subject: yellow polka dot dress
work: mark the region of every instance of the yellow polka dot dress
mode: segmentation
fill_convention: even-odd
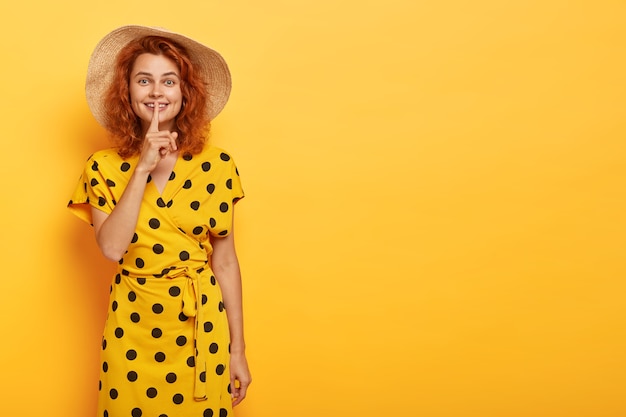
[[[229,331],[222,295],[209,261],[212,250],[207,234],[217,237],[229,235],[232,222],[233,204],[244,196],[235,163],[227,152],[208,145],[199,155],[180,155],[162,195],[149,178],[146,188],[135,233],[126,253],[120,261],[111,285],[110,299],[102,343],[98,409],[98,417],[226,417],[232,415],[229,374]],[[91,205],[109,214],[119,200],[138,160],[138,156],[123,160],[113,148],[97,152],[89,158],[68,207],[80,218],[91,223]]]

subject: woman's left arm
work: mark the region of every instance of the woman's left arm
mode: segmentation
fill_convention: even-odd
[[[237,405],[245,398],[248,386],[252,381],[245,354],[245,345],[243,327],[242,286],[239,264],[235,249],[234,238],[234,232],[231,227],[231,232],[225,237],[211,237],[211,243],[213,250],[211,257],[211,265],[222,292],[230,330],[230,375],[231,391],[233,399],[233,405]]]

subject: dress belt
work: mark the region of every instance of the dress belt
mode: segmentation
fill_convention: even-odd
[[[205,322],[204,317],[204,308],[198,308],[198,303],[201,299],[201,290],[200,279],[203,269],[197,270],[190,269],[187,267],[182,267],[170,271],[165,277],[172,279],[182,277],[187,277],[186,284],[182,290],[182,312],[186,317],[195,317],[194,334],[195,363],[194,396],[195,400],[206,400],[207,398],[207,353],[209,348],[206,333],[198,329]]]

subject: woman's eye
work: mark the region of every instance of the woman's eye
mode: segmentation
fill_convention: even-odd
[[[176,83],[172,80],[166,80],[165,83],[165,85],[170,86],[172,86]]]
[[[141,79],[137,82],[141,85],[147,85],[149,83],[147,79]]]

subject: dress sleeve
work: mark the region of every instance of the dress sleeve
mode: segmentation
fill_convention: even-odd
[[[231,177],[232,181],[231,182],[232,186],[231,191],[231,199],[233,204],[234,204],[245,196],[242,186],[240,176],[237,167],[233,161],[231,165]]]
[[[85,222],[92,224],[91,207],[94,207],[108,214],[112,213],[115,203],[114,198],[105,179],[100,170],[98,162],[93,154],[87,161],[83,172],[80,177],[77,185],[68,204],[70,211]]]
[[[214,212],[209,222],[211,236],[225,236],[229,234],[233,223],[233,206],[245,195],[243,190],[239,173],[233,158],[223,151],[220,156],[222,164],[222,171],[221,180],[216,186],[216,191],[219,185],[219,194],[216,193],[216,203]]]

